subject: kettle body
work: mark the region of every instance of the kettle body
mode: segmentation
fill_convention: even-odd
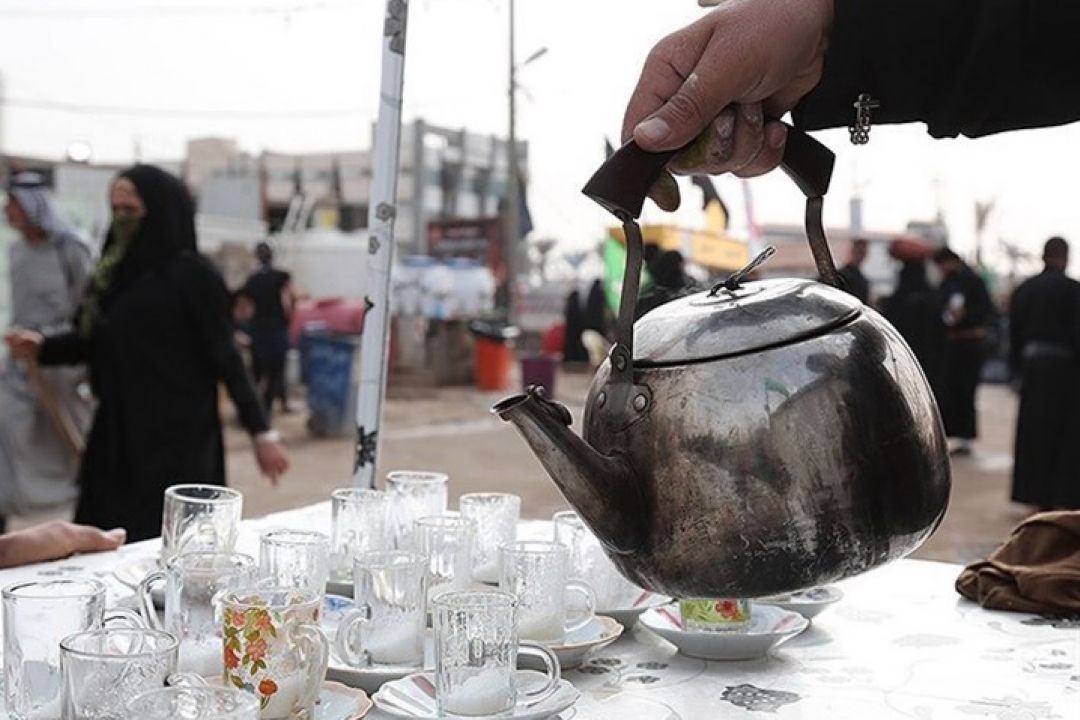
[[[628,408],[613,406],[610,361],[600,368],[589,393],[584,421],[584,440],[602,455],[626,458],[628,491],[641,490],[641,546],[610,557],[627,577],[643,587],[677,597],[754,597],[814,586],[848,577],[910,553],[930,535],[943,517],[951,488],[945,433],[929,385],[914,355],[896,331],[872,309],[864,308],[841,324],[794,343],[701,362],[655,365],[635,362]]]

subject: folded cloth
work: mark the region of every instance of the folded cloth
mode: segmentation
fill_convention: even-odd
[[[986,559],[969,565],[957,579],[956,588],[961,595],[989,609],[1045,614],[1080,614],[1080,511],[1056,511],[1037,514],[1027,519],[1014,529],[1009,539]]]

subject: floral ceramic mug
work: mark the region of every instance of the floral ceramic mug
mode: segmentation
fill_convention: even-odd
[[[227,685],[255,694],[259,701],[261,720],[311,720],[314,716],[314,706],[326,671],[328,659],[328,642],[318,625],[322,601],[315,593],[286,588],[253,588],[228,592],[223,599],[223,622],[225,681]]]

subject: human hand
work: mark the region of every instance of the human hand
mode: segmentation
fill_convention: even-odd
[[[623,141],[633,138],[644,150],[655,152],[693,145],[674,159],[668,169],[681,174],[717,174],[729,171],[741,177],[755,177],[776,168],[782,160],[787,128],[778,121],[766,121],[765,117],[778,118],[790,110],[820,82],[833,12],[833,0],[729,0],[693,24],[662,39],[650,53],[626,112],[623,128]],[[664,210],[678,209],[679,190],[671,175],[664,175],[649,194]]]
[[[287,451],[281,442],[271,441],[256,441],[254,450],[257,463],[262,474],[268,478],[273,485],[277,484],[279,476],[283,475],[288,470],[290,463]]]
[[[29,361],[36,361],[44,337],[40,333],[15,327],[4,334],[4,341],[8,345],[11,356],[16,360]]]
[[[64,521],[52,521],[24,530],[8,533],[0,537],[0,568],[13,567],[67,557],[75,553],[85,553],[115,550],[126,541],[126,530],[121,528],[105,531],[90,526],[78,525]]]

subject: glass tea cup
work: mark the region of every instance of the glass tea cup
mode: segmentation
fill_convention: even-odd
[[[259,704],[254,695],[234,688],[218,687],[195,687],[185,686],[164,688],[148,691],[131,699],[126,706],[126,720],[259,720]]]
[[[459,500],[459,510],[462,517],[473,520],[476,524],[476,535],[473,547],[473,579],[479,582],[495,584],[499,583],[499,571],[501,559],[500,548],[504,545],[515,541],[520,514],[521,498],[515,494],[486,492],[465,494]]]
[[[592,620],[596,608],[595,597],[591,588],[584,582],[568,580],[569,564],[569,551],[563,544],[545,541],[519,541],[502,547],[502,573],[499,588],[518,598],[518,632],[521,638],[544,643],[557,643],[563,641],[567,633],[585,627]],[[578,619],[568,622],[567,597],[570,593],[580,595],[584,600],[586,608]]]
[[[226,686],[242,688],[256,695],[260,703],[262,720],[291,720],[310,719],[327,670],[329,644],[318,624],[323,601],[321,594],[293,588],[260,587],[226,591],[223,600],[224,661]]]
[[[4,587],[2,593],[4,679],[6,709],[14,720],[59,720],[61,716],[62,695],[60,641],[73,633],[99,629],[107,622],[120,621],[136,627],[143,623],[137,614],[127,609],[106,610],[106,585],[95,579],[56,579],[17,583]]]
[[[169,676],[176,673],[179,643],[173,635],[164,631],[142,628],[109,628],[78,633],[65,637],[60,644],[63,691],[63,719],[68,720],[113,720],[124,716],[126,701],[135,695],[165,686]]]
[[[751,621],[752,606],[749,600],[738,598],[724,598],[720,599],[680,599],[679,604],[679,611],[685,629],[694,632],[738,632],[746,630]]]
[[[432,606],[435,651],[436,703],[440,716],[451,714],[459,716],[490,716],[505,713],[515,707],[521,696],[534,703],[551,694],[559,686],[560,672],[558,660],[552,651],[540,645],[519,642],[516,630],[517,599],[508,593],[491,590],[445,593],[435,599]],[[536,691],[523,692],[517,686],[516,671],[518,653],[537,656],[544,664],[548,682]]]
[[[162,541],[161,560],[163,564],[173,557],[182,553],[202,551],[231,552],[235,549],[242,512],[243,495],[239,492],[222,486],[186,484],[172,486],[165,491],[162,527]]]
[[[404,551],[384,551],[359,554],[354,562],[354,601],[356,609],[346,616],[339,625],[335,643],[338,656],[353,667],[402,666],[420,666],[424,658],[423,636],[426,625],[426,603],[427,559],[421,555]]]
[[[608,557],[599,541],[575,511],[564,511],[553,514],[552,521],[555,541],[568,547],[569,553],[569,575],[571,579],[586,582],[595,592],[598,611],[602,614],[607,610],[618,610],[631,607],[645,591],[625,578]]]
[[[442,515],[420,518],[415,522],[414,539],[417,553],[425,557],[427,564],[427,596],[429,601],[444,592],[466,590],[471,583],[472,567],[472,551],[475,534],[475,524],[472,520],[456,515]]]
[[[389,502],[385,492],[358,488],[336,489],[332,494],[331,566],[330,575],[335,582],[347,583],[352,581],[353,560],[358,554],[388,549],[387,527]]]
[[[448,504],[448,477],[445,473],[417,471],[396,471],[386,474],[385,485],[390,504],[389,509],[390,527],[397,549],[415,549],[411,544],[415,521],[423,517],[441,515],[447,512]]]
[[[137,591],[142,616],[149,626],[170,632],[180,640],[179,671],[219,676],[224,672],[220,615],[220,595],[226,590],[250,586],[257,581],[258,570],[254,558],[240,553],[194,552],[175,556],[166,563],[166,568],[147,575],[140,584]],[[164,623],[155,609],[152,593],[153,586],[165,582]]]
[[[330,538],[326,534],[314,531],[281,529],[264,532],[260,537],[260,570],[269,585],[276,587],[288,587],[305,590],[320,595],[324,594],[329,577],[330,557]]]

